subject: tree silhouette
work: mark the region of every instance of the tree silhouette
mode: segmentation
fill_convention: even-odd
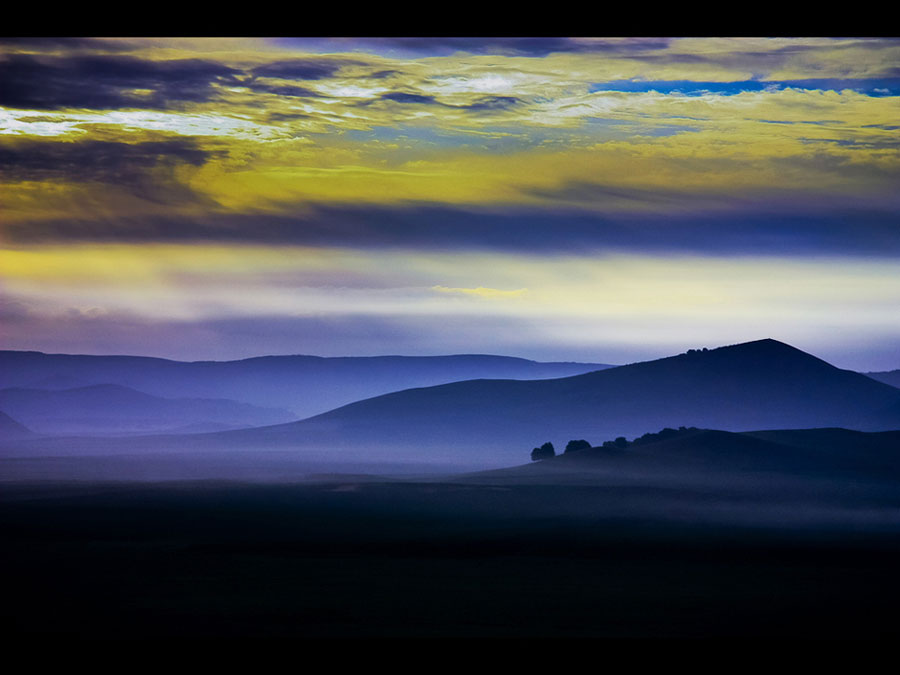
[[[567,453],[588,449],[592,446],[588,441],[581,439],[583,440],[570,440],[567,445],[564,452]]]
[[[536,461],[555,457],[555,450],[551,442],[547,442],[538,448],[534,448],[531,453],[531,460]]]

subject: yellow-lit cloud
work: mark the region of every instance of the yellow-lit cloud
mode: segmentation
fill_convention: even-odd
[[[431,288],[439,293],[452,294],[460,294],[493,300],[502,299],[519,298],[529,291],[527,288],[523,288],[512,290],[507,290],[488,288],[480,286],[475,288],[451,288],[439,285],[436,285]]]
[[[393,311],[482,312],[592,320],[715,316],[717,320],[759,320],[799,313],[824,319],[848,315],[895,324],[900,308],[900,263],[890,259],[847,261],[826,258],[801,261],[792,258],[764,257],[728,259],[700,256],[654,256],[630,254],[551,256],[472,253],[434,253],[418,256],[408,251],[365,252],[333,248],[158,245],[148,246],[113,245],[0,250],[5,290],[9,295],[78,297],[82,303],[105,294],[117,297],[114,308],[162,314],[177,307],[199,306],[214,297],[221,315],[266,313],[260,297],[282,298],[272,303],[299,313],[310,298],[319,298],[306,308],[313,312],[371,312],[391,306]],[[173,304],[143,303],[140,298],[157,293],[169,298]],[[436,296],[452,296],[463,304],[441,302]],[[516,300],[512,302],[487,302],[483,300]],[[333,305],[318,302],[326,296]],[[253,292],[234,292],[239,287]]]
[[[187,39],[99,40],[93,50],[102,54],[103,45],[130,46],[129,57],[165,64],[201,60],[245,72],[292,60],[329,59],[337,65],[325,75],[299,81],[282,76],[251,76],[213,84],[211,98],[184,101],[175,109],[113,109],[109,110],[0,108],[0,138],[138,143],[163,137],[188,137],[217,154],[178,178],[204,201],[192,213],[216,213],[291,210],[312,202],[365,203],[534,204],[555,202],[549,192],[574,182],[680,191],[800,190],[821,193],[892,190],[900,164],[896,120],[900,118],[900,96],[872,96],[847,88],[835,90],[784,88],[724,95],[592,90],[593,84],[630,79],[723,82],[758,77],[793,79],[880,77],[900,58],[900,41],[832,40],[681,39],[656,52],[551,53],[541,58],[468,53],[405,59],[364,52],[326,54],[304,51],[304,42]],[[36,181],[17,180],[14,165],[1,174],[5,222],[84,214],[157,213],[167,208],[141,203],[115,185],[85,185],[77,175]],[[616,203],[599,199],[597,207],[640,211],[659,207],[636,200]],[[24,44],[6,48],[20,56],[36,49]],[[310,95],[289,95],[292,87],[300,87]],[[178,214],[190,207],[183,203],[170,206]],[[800,169],[791,169],[793,159],[808,162]]]

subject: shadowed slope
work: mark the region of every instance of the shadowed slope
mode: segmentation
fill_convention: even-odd
[[[0,351],[0,387],[57,389],[99,384],[117,384],[162,397],[225,398],[267,407],[289,408],[297,419],[320,413],[354,401],[398,390],[478,378],[530,379],[563,377],[609,367],[603,364],[559,363],[541,363],[518,358],[484,355],[417,357],[392,356],[327,358],[312,356],[267,356],[234,361],[181,362],[149,357],[68,355],[33,352]]]
[[[884,419],[883,411],[900,401],[900,391],[855,372],[839,369],[811,355],[774,340],[764,340],[702,352],[697,352],[560,379],[528,382],[480,380],[399,392],[363,401],[296,423],[242,433],[247,440],[264,436],[346,446],[365,442],[424,447],[434,445],[457,446],[462,454],[470,447],[513,448],[522,453],[522,444],[532,446],[548,439],[560,444],[571,438],[588,438],[598,442],[620,435],[631,437],[664,427],[692,426],[737,431],[765,428],[796,428],[835,426],[868,429],[900,427],[900,420]]]
[[[255,406],[225,399],[170,399],[154,396],[119,385],[103,384],[59,391],[21,388],[0,389],[0,405],[39,433],[90,433],[162,431],[192,425],[206,425],[206,431],[213,430],[217,424],[230,428],[276,424],[295,418],[289,411]]]
[[[900,391],[852,371],[841,370],[795,348],[771,339],[697,352],[560,379],[524,381],[504,380],[477,380],[402,391],[362,401],[298,422],[258,428],[188,436],[145,437],[112,442],[101,439],[16,444],[5,448],[6,456],[234,451],[250,456],[262,450],[287,450],[299,458],[324,462],[421,462],[489,468],[518,464],[527,459],[531,448],[550,439],[560,451],[569,439],[586,438],[595,445],[618,436],[634,437],[666,427],[688,426],[729,431],[789,428],[842,427],[871,430],[900,428],[900,419],[891,418],[889,412],[900,400]]]

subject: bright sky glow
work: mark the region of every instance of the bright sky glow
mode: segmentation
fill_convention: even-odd
[[[28,39],[0,40],[0,348],[158,354],[181,358],[234,358],[263,352],[337,354],[498,352],[535,358],[619,362],[764,337],[781,339],[846,367],[875,370],[900,368],[900,75],[900,40],[892,39],[339,39]]]

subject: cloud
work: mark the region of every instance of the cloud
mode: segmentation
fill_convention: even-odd
[[[809,77],[843,77],[856,78],[888,75],[890,70],[884,67],[892,61],[883,52],[896,52],[900,46],[900,41],[895,39],[813,38],[682,38],[672,42],[670,49],[664,51],[636,53],[628,58],[653,66],[656,71],[674,66],[690,66],[697,74],[730,71],[732,78],[737,74],[753,75],[754,79],[781,80]]]
[[[194,139],[182,138],[132,143],[112,141],[90,140],[67,142],[20,140],[0,145],[0,180],[10,183],[30,182],[69,183],[99,183],[123,188],[139,197],[153,201],[165,200],[192,201],[204,200],[176,179],[175,170],[181,166],[198,167],[223,153],[200,148]]]
[[[777,326],[778,338],[826,356],[828,350],[860,363],[874,357],[867,349],[878,342],[897,356],[897,324],[893,322],[900,283],[896,259],[837,257],[801,260],[788,256],[740,256],[599,255],[584,250],[556,257],[537,250],[526,256],[462,252],[420,254],[404,251],[285,250],[281,247],[209,251],[204,245],[179,247],[89,247],[25,250],[18,266],[4,264],[4,294],[0,302],[5,348],[71,352],[141,353],[188,358],[236,358],[267,353],[313,353],[332,355],[391,353],[497,353],[557,359],[565,353],[600,362],[632,361],[643,356],[663,356],[701,345],[729,344],[772,334],[759,332]],[[348,269],[360,274],[359,286],[306,286],[304,279],[324,270],[337,280]],[[477,291],[515,288],[527,282],[529,290],[509,302],[494,302]],[[282,283],[291,272],[299,275],[294,284]],[[55,267],[60,259],[76,277]],[[271,268],[284,266],[273,281]]]
[[[499,289],[482,287],[470,288],[455,288],[436,285],[431,289],[444,294],[454,294],[477,297],[491,300],[517,298],[523,296],[529,289],[523,288],[512,290],[503,290]]]
[[[876,71],[891,70],[900,41],[877,45],[861,40],[604,40],[545,38],[413,38],[370,42],[453,50],[453,55],[410,58],[333,53],[370,43],[351,40],[315,40],[273,44],[132,40],[142,58],[73,52],[1,55],[2,96],[40,109],[0,109],[0,167],[5,235],[15,240],[108,241],[277,241],[376,246],[565,248],[645,245],[670,248],[752,246],[754,234],[778,242],[778,226],[763,223],[768,215],[785,222],[784,241],[815,241],[816,218],[827,231],[838,213],[861,219],[877,231],[898,203],[893,191],[900,169],[895,136],[897,97],[762,86],[762,73],[747,73],[733,53],[778,54],[795,62],[779,82],[854,82],[836,58]],[[631,57],[651,53],[719,64],[712,68],[686,69],[688,80]],[[621,91],[604,90],[604,73],[616,72]],[[153,207],[124,198],[124,190],[157,201]],[[539,61],[508,56],[546,53]],[[179,110],[144,109],[184,104]],[[663,84],[672,92],[645,90]],[[740,227],[748,235],[735,245]]]
[[[546,187],[527,186],[522,188],[524,193],[557,203],[577,204],[615,210],[658,211],[662,209],[675,210],[693,209],[695,212],[712,208],[727,209],[746,202],[752,197],[748,194],[737,195],[699,189],[688,191],[682,189],[657,187],[614,186],[595,182],[577,180],[564,182],[558,186]]]
[[[275,61],[253,68],[250,72],[255,77],[303,80],[317,80],[332,77],[343,68],[349,65],[358,65],[359,61],[322,57],[310,57],[308,58]]]
[[[669,213],[608,213],[556,208],[462,208],[439,205],[363,206],[307,205],[304,211],[291,214],[221,214],[199,217],[153,215],[134,218],[122,215],[106,219],[70,217],[20,223],[11,221],[3,227],[6,240],[19,243],[84,242],[203,242],[281,244],[348,247],[365,249],[470,250],[558,253],[619,250],[658,252],[697,252],[730,255],[814,254],[900,255],[900,231],[896,226],[896,209],[868,209],[822,198],[810,199],[810,204],[753,202],[699,212],[686,209]]]
[[[184,163],[199,166],[218,153],[201,149],[194,140],[187,137],[167,140],[132,143],[113,141],[90,140],[60,143],[43,141],[26,140],[0,146],[0,174],[6,180],[41,180],[61,178],[68,180],[97,180],[112,181],[130,167],[144,168],[164,163]]]
[[[423,104],[431,104],[436,103],[436,99],[432,96],[401,92],[391,92],[386,94],[382,94],[380,98],[384,100],[388,100],[400,103]]]
[[[247,358],[268,354],[306,354],[326,356],[429,355],[472,353],[521,354],[533,321],[527,319],[456,316],[453,320],[453,331],[447,331],[447,317],[409,316],[336,315],[309,317],[264,316],[205,320],[164,321],[123,313],[111,313],[100,318],[76,313],[52,316],[35,313],[28,318],[4,323],[4,349],[41,350],[48,353],[104,354],[133,354],[185,360],[225,360]],[[551,358],[557,348],[530,344],[529,348]]]
[[[45,37],[34,36],[30,37],[6,37],[0,38],[0,50],[7,51],[11,50],[26,51],[51,52],[62,50],[92,50],[115,51],[129,51],[135,49],[135,46],[124,41],[106,38],[62,37]]]
[[[505,110],[522,102],[519,98],[511,96],[486,96],[480,98],[469,104],[461,106],[469,110],[482,111]]]
[[[156,61],[116,55],[36,56],[21,54],[11,54],[0,58],[0,104],[14,108],[45,110],[72,108],[101,109],[135,108],[168,108],[181,103],[207,101],[217,97],[216,83],[237,83],[236,77],[240,71],[220,63],[199,59]]]
[[[511,96],[479,96],[469,103],[448,103],[440,101],[434,96],[407,92],[390,92],[380,95],[379,99],[404,104],[416,104],[437,105],[449,109],[479,112],[503,111],[523,103],[519,98]],[[368,106],[372,104],[373,100],[368,100],[361,103],[361,105]]]
[[[664,49],[672,42],[666,38],[645,38],[581,39],[557,37],[398,37],[394,38],[375,38],[333,39],[326,42],[338,46],[388,51],[394,50],[424,55],[444,56],[459,52],[508,56],[541,58],[556,53],[623,54]]]

